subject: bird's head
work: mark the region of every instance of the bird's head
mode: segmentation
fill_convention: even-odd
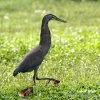
[[[67,22],[59,18],[52,14],[48,14],[46,15],[45,15],[43,19],[47,21],[53,20],[53,19],[58,21],[66,23]]]

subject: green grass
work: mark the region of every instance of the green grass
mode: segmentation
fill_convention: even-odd
[[[42,1],[36,0],[37,1],[29,0],[0,0],[0,100],[23,100],[23,98],[19,97],[18,94],[19,91],[29,86],[33,86],[34,91],[33,95],[31,95],[25,98],[27,100],[100,100],[100,6],[99,8],[100,2],[82,2],[78,3],[64,0],[40,0]],[[64,19],[68,22],[66,24],[55,21],[50,21],[49,25],[52,35],[52,45],[49,53],[48,53],[38,71],[39,77],[52,77],[60,80],[62,82],[58,86],[54,86],[52,82],[46,87],[44,81],[38,81],[36,86],[33,85],[33,79],[32,81],[33,72],[30,73],[20,74],[15,78],[12,75],[15,68],[26,53],[27,53],[39,43],[41,22],[43,16],[48,13],[52,13],[63,19]]]

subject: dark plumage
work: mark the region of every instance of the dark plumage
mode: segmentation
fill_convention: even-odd
[[[59,20],[57,21],[65,22],[64,20],[60,19],[54,15],[52,14],[47,14],[49,15],[45,15],[43,18],[41,28],[40,42],[38,46],[26,55],[14,71],[13,74],[13,76],[16,76],[18,73],[23,72],[23,73],[25,72],[29,72],[34,70],[34,74],[33,79],[35,84],[35,79],[40,80],[47,80],[51,81],[49,80],[55,81],[55,79],[51,78],[38,78],[37,75],[37,71],[45,56],[48,52],[50,48],[51,44],[51,34],[48,26],[48,22],[52,19]]]

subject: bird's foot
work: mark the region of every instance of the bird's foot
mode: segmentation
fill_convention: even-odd
[[[49,81],[53,81],[55,85],[59,84],[60,82],[60,81],[55,79],[56,80],[49,80],[46,84],[46,86],[51,82]]]
[[[54,83],[55,85],[60,83],[60,81],[58,80],[54,80]]]

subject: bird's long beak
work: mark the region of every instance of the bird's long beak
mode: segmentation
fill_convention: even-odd
[[[58,21],[66,23],[67,22],[57,17],[53,18]]]

